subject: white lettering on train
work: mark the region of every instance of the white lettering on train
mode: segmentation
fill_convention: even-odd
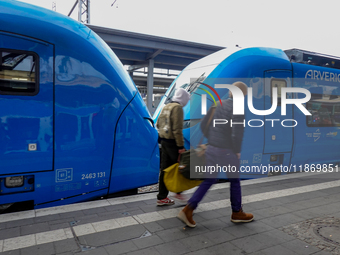
[[[305,75],[305,78],[308,79],[321,80],[335,82],[340,82],[340,74],[335,73],[331,72],[327,72],[323,71],[322,72],[318,70],[308,70]]]

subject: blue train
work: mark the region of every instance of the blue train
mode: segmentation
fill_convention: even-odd
[[[279,49],[267,48],[223,49],[222,50],[187,66],[171,85],[160,103],[154,115],[154,120],[156,120],[164,104],[170,102],[176,88],[182,87],[191,93],[190,103],[184,108],[184,126],[185,148],[195,147],[202,136],[199,126],[200,121],[204,113],[216,101],[228,98],[228,89],[222,88],[217,84],[231,84],[237,81],[243,81],[252,91],[252,106],[257,110],[269,110],[273,103],[273,98],[277,96],[277,107],[270,115],[257,115],[252,113],[247,106],[248,96],[245,97],[245,121],[240,124],[245,126],[245,131],[241,155],[241,178],[255,178],[267,176],[271,174],[283,174],[288,172],[337,170],[340,158],[340,58],[297,49],[283,51]],[[285,98],[292,100],[302,100],[307,97],[309,90],[311,98],[300,105],[306,109],[307,115],[293,104],[286,104],[286,115],[282,114],[281,93],[281,88],[303,88],[308,93],[285,93]],[[203,107],[203,96],[208,108]],[[277,94],[273,94],[273,88],[277,89]]]
[[[37,208],[67,204],[91,199],[151,184],[157,183],[159,171],[159,150],[157,140],[158,136],[152,119],[135,85],[112,50],[92,31],[84,25],[58,13],[17,1],[3,0],[0,4],[0,204],[3,208],[11,204],[28,201]]]

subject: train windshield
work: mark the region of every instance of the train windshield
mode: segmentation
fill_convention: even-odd
[[[177,78],[174,82],[176,82],[166,94],[167,99],[164,103],[169,103],[171,100],[177,88],[182,88],[186,90],[191,94],[195,91],[199,84],[204,81],[215,68],[227,57],[232,53],[236,51],[235,49],[225,49],[220,51],[203,58],[191,64],[186,68],[183,71]]]
[[[189,92],[191,95],[199,85],[201,83],[202,83],[217,65],[218,64],[214,64],[214,65],[205,66],[193,69],[185,69],[175,81],[176,82],[168,92],[167,97],[167,99],[165,103],[169,103],[174,95],[176,89],[178,88],[182,88]]]
[[[168,96],[167,97],[166,103],[169,103],[174,95],[176,89],[178,88],[182,88],[189,92],[191,94],[199,84],[205,80],[206,76],[204,70],[200,70],[199,72],[191,72],[188,70],[187,72],[183,72],[169,92]],[[203,71],[199,77],[195,77],[195,75]]]

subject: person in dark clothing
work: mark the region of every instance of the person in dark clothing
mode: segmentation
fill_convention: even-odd
[[[159,178],[159,192],[157,196],[157,205],[161,206],[164,205],[170,205],[174,204],[174,200],[168,198],[168,191],[164,183],[164,172],[163,170],[174,164],[178,161],[179,154],[185,151],[184,146],[184,140],[182,131],[183,127],[184,116],[183,112],[183,108],[188,102],[190,98],[190,94],[182,88],[178,88],[176,91],[171,103],[167,104],[162,110],[157,121],[156,126],[158,130],[161,141],[162,154],[161,155],[161,170]],[[175,197],[180,200],[184,200],[183,196],[178,193]]]
[[[230,165],[235,167],[236,171],[227,172],[227,175],[230,182],[230,198],[232,210],[231,221],[234,222],[249,222],[253,220],[253,215],[248,213],[244,213],[242,209],[241,189],[239,175],[239,169],[240,165],[239,161],[241,156],[241,146],[243,138],[244,126],[244,115],[233,115],[233,104],[231,91],[229,94],[229,99],[222,101],[222,105],[218,103],[214,115],[214,119],[223,119],[228,120],[228,123],[235,123],[232,125],[217,125],[213,126],[213,121],[210,125],[208,132],[208,145],[205,153],[206,159],[206,166],[226,166]],[[192,216],[194,211],[209,189],[217,180],[217,178],[206,178],[201,184],[190,199],[184,209],[179,213],[178,218],[191,227],[195,227],[196,224]],[[241,89],[241,90],[245,96],[247,93],[247,86],[241,82],[235,82],[233,85]],[[201,122],[201,129],[207,125],[209,113],[213,109],[211,108]]]

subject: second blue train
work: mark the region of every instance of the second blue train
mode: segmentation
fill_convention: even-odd
[[[241,178],[254,178],[268,176],[268,174],[283,174],[289,172],[338,170],[338,165],[340,158],[340,58],[303,50],[295,49],[285,51],[272,48],[248,48],[244,49],[236,48],[227,48],[188,65],[174,81],[166,93],[154,115],[155,122],[164,104],[170,102],[176,88],[184,88],[191,93],[190,103],[184,109],[184,130],[185,145],[187,149],[196,147],[202,135],[199,124],[206,109],[202,109],[203,95],[206,100],[208,108],[220,100],[228,98],[229,90],[225,88],[217,88],[222,84],[231,84],[237,81],[243,81],[252,91],[252,103],[254,108],[261,111],[270,109],[273,103],[273,88],[277,89],[277,106],[275,111],[268,115],[256,115],[251,112],[245,102],[245,131],[241,155]],[[306,114],[293,104],[286,104],[286,114],[282,115],[281,88],[301,88],[310,93],[310,99],[301,105],[310,114]],[[306,98],[306,94],[300,93],[287,93],[287,98],[294,100]]]

